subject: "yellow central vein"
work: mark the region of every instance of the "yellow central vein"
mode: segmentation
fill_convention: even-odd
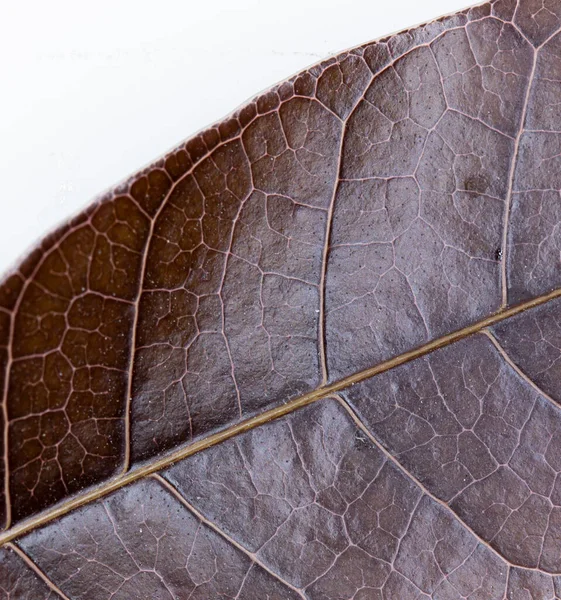
[[[561,297],[561,287],[546,294],[495,313],[473,324],[431,341],[423,345],[332,383],[325,385],[291,400],[286,403],[217,432],[178,449],[136,469],[117,476],[97,487],[77,495],[73,498],[48,509],[12,527],[0,534],[0,546],[7,543],[76,509],[172,465],[177,462],[229,439],[233,437],[286,415],[294,411],[365,380],[442,348],[504,320]]]

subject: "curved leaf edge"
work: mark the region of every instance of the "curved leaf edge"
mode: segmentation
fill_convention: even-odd
[[[240,137],[251,123],[261,116],[276,111],[280,104],[292,97],[314,97],[317,80],[326,69],[352,55],[371,50],[370,56],[362,55],[373,77],[397,61],[419,43],[419,35],[430,42],[461,19],[478,19],[478,8],[490,6],[485,1],[459,11],[452,12],[415,26],[358,45],[335,55],[319,61],[252,97],[225,117],[202,129],[159,157],[96,196],[83,208],[43,237],[22,259],[0,276],[0,318],[4,312],[10,320],[10,340],[13,336],[15,315],[28,282],[40,268],[43,259],[52,248],[62,241],[67,233],[88,221],[99,207],[114,200],[118,195],[132,198],[145,192],[150,180],[161,176],[171,181],[171,188],[219,148]],[[4,445],[4,455],[8,456],[8,446],[6,400],[10,378],[7,369],[2,393],[5,422]],[[5,530],[11,526],[11,509],[9,499],[7,505]],[[9,498],[9,469],[5,469],[5,497]],[[387,49],[380,55],[380,46],[391,40],[393,45],[391,54]],[[129,467],[127,458],[130,452],[130,443],[126,443],[125,453],[125,473]],[[122,469],[118,468],[109,481],[115,480]],[[169,189],[162,194],[162,200],[170,194]],[[323,107],[332,112],[321,100],[317,98]],[[207,433],[199,438],[204,440]],[[137,288],[143,284],[139,280]]]

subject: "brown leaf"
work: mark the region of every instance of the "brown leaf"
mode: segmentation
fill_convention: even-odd
[[[315,66],[270,90],[114,189],[45,240],[0,286],[0,387],[3,391],[3,475],[0,586],[6,597],[105,599],[291,599],[332,600],[561,598],[561,267],[559,243],[561,173],[561,0],[496,0],[344,53]]]

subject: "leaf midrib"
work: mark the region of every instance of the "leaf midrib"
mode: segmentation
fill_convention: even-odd
[[[88,491],[78,494],[72,498],[39,513],[0,533],[0,546],[5,544],[76,509],[168,467],[177,462],[252,429],[270,422],[379,374],[393,369],[479,332],[486,328],[561,297],[561,288],[557,288],[550,292],[506,309],[502,309],[475,323],[435,339],[416,348],[393,357],[331,383],[317,388],[278,406],[196,441],[183,446],[166,455],[126,473],[119,475]]]

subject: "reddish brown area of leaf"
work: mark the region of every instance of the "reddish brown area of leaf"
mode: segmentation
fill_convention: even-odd
[[[190,598],[354,600],[552,599],[561,597],[561,299],[537,300],[561,286],[559,243],[561,173],[561,1],[497,0],[339,55],[282,83],[117,187],[48,238],[0,285],[0,363],[2,471],[1,519],[7,529],[29,518],[29,529],[0,555],[0,587],[5,597],[64,598]],[[319,402],[206,449],[107,495],[108,486],[119,474],[138,472],[171,451],[319,389]],[[389,364],[374,378],[366,372],[334,398],[323,387],[454,332],[461,332],[436,350]],[[32,532],[37,513],[68,502],[88,488],[96,499]],[[504,311],[521,302],[529,302],[510,318]]]

